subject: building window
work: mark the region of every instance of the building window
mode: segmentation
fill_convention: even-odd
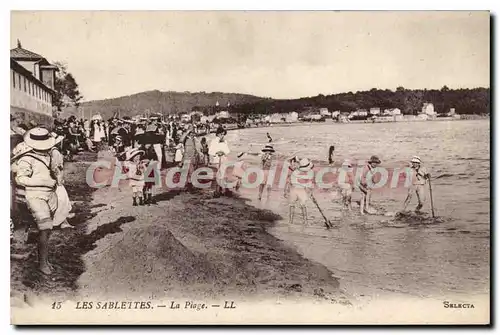
[[[25,77],[23,75],[24,87],[24,91],[27,92],[27,81]]]
[[[16,86],[16,74],[13,70],[12,73],[13,87],[15,88]]]
[[[17,79],[18,89],[21,90],[22,90],[21,81],[21,77],[19,73],[17,75]]]

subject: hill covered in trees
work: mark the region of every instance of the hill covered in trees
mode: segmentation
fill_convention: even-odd
[[[360,109],[368,109],[372,107],[378,107],[382,109],[391,108],[400,108],[403,114],[418,114],[421,110],[424,102],[433,103],[436,111],[440,113],[447,113],[451,108],[455,108],[456,113],[463,114],[490,114],[490,88],[460,89],[452,90],[445,86],[440,90],[411,90],[400,87],[395,91],[388,90],[374,89],[367,91],[352,92],[328,95],[323,95],[287,100],[263,100],[250,104],[235,106],[232,111],[246,113],[251,110],[255,114],[280,113],[325,107],[332,111],[350,112]]]
[[[78,109],[73,106],[65,108],[61,116],[65,118],[71,115],[81,117],[83,111],[86,118],[93,114],[100,114],[106,119],[112,117],[116,112],[121,116],[133,116],[141,114],[147,111],[154,113],[162,113],[166,115],[185,113],[195,110],[203,111],[211,107],[215,110],[216,103],[219,102],[221,108],[227,107],[228,103],[233,106],[236,105],[245,105],[267,100],[267,99],[255,96],[243,94],[215,92],[208,93],[204,92],[163,92],[154,90],[116,98],[110,99],[90,101],[81,103]]]
[[[297,99],[274,99],[242,94],[214,92],[210,93],[200,92],[195,93],[185,92],[162,92],[155,90],[118,98],[85,102],[81,104],[78,111],[73,107],[66,108],[63,112],[62,116],[76,115],[80,118],[82,107],[86,118],[91,114],[100,113],[106,119],[119,112],[120,116],[132,116],[144,113],[145,111],[162,113],[166,115],[186,113],[195,110],[201,111],[207,115],[214,114],[217,110],[226,109],[233,113],[241,115],[283,113],[295,111],[299,112],[324,107],[332,111],[350,112],[359,109],[368,109],[372,107],[387,108],[399,108],[405,114],[419,114],[424,102],[434,103],[435,110],[439,113],[446,113],[453,107],[458,114],[490,114],[490,88],[459,89],[453,90],[445,86],[439,90],[415,90],[398,87],[396,91],[376,89],[365,91],[352,92],[301,98]],[[221,106],[215,108],[217,100]]]

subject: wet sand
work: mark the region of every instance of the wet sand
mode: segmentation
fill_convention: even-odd
[[[74,300],[94,297],[114,299],[161,299],[167,297],[211,298],[270,299],[317,299],[332,303],[349,304],[347,297],[339,288],[339,283],[327,268],[304,257],[267,232],[281,217],[269,211],[258,209],[235,197],[213,198],[212,191],[198,190],[191,193],[175,191],[157,192],[158,205],[132,207],[131,190],[127,187],[92,189],[86,185],[84,175],[86,167],[95,157],[79,157],[86,162],[66,163],[67,190],[74,204],[76,216],[71,222],[77,229],[53,231],[50,256],[56,270],[52,278],[43,277],[35,270],[37,265],[35,244],[27,245],[17,241],[13,246],[13,251],[31,251],[28,261],[11,261],[12,307],[33,305],[47,297]]]

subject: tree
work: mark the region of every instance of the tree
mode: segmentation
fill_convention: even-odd
[[[405,96],[404,105],[404,114],[410,114],[417,115],[421,110],[423,103],[423,92],[418,90],[413,90],[415,91],[407,91]]]
[[[67,65],[61,62],[54,62],[58,69],[56,73],[55,84],[55,89],[56,93],[55,95],[53,105],[57,107],[57,112],[61,111],[63,107],[73,106],[78,108],[83,97],[79,91],[78,85],[73,75],[67,71]]]

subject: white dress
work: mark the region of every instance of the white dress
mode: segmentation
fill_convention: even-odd
[[[93,141],[96,142],[100,142],[101,140],[101,131],[99,125],[95,124],[94,125],[94,136]]]

